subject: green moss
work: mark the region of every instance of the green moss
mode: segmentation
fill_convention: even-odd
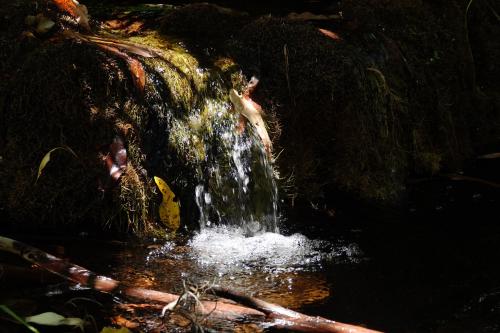
[[[337,186],[365,197],[380,200],[391,200],[401,193],[408,157],[400,145],[402,140],[400,123],[406,114],[405,102],[389,85],[382,71],[364,61],[366,54],[352,43],[334,41],[323,35],[312,25],[271,18],[262,18],[243,28],[239,35],[228,45],[234,57],[245,67],[260,66],[261,82],[255,98],[265,102],[264,109],[273,110],[276,120],[271,119],[271,132],[281,133],[281,137],[275,139],[275,151],[283,150],[278,160],[283,175],[293,175],[295,187],[288,188],[290,196],[302,196],[310,199],[322,194],[327,187]],[[252,53],[247,50],[259,50],[259,58]]]
[[[210,159],[218,162],[218,173],[229,171],[228,140],[223,134],[232,133],[238,116],[232,113],[227,92],[231,87],[241,91],[246,84],[245,75],[258,74],[260,83],[252,98],[263,106],[280,168],[290,196],[311,199],[325,195],[333,188],[339,188],[371,200],[390,202],[400,197],[407,177],[412,174],[432,174],[458,166],[474,149],[498,139],[498,114],[494,105],[480,100],[477,106],[488,111],[479,115],[470,111],[470,100],[462,87],[461,9],[451,3],[429,4],[420,2],[344,1],[341,5],[346,17],[358,17],[358,28],[339,25],[340,42],[323,35],[315,25],[269,17],[255,19],[214,5],[198,4],[168,9],[159,33],[149,29],[135,36],[120,36],[125,40],[154,48],[160,58],[140,58],[147,73],[146,88],[142,95],[134,88],[128,68],[123,61],[91,45],[68,41],[23,40],[19,45],[12,42],[25,28],[19,23],[33,8],[12,3],[3,14],[2,27],[12,28],[0,40],[7,51],[0,56],[0,66],[7,74],[0,84],[1,131],[6,139],[0,142],[0,198],[13,220],[67,224],[90,220],[139,234],[160,235],[165,232],[157,225],[158,193],[151,179],[154,174],[166,179],[183,200],[192,201],[193,185],[203,177]],[[115,135],[121,135],[127,144],[129,168],[119,185],[102,184],[106,193],[100,193],[98,180],[107,180],[102,158]],[[34,181],[38,164],[46,151],[64,144],[78,152],[79,160],[60,154],[55,155],[36,187]],[[221,200],[225,188],[219,187],[220,175],[211,175],[208,185],[214,189],[214,200]],[[265,205],[265,197],[255,199],[255,209]],[[137,7],[128,13],[124,15],[149,10]],[[444,10],[454,14],[451,19],[443,16]]]
[[[185,40],[192,46],[218,46],[241,28],[250,18],[246,13],[234,11],[230,9],[207,3],[197,3],[186,5],[175,9],[166,14],[164,18],[160,29],[164,34],[182,37]]]
[[[470,137],[488,135],[473,128],[492,128],[485,119],[492,119],[488,112],[478,126],[478,116],[469,114],[471,98],[462,85],[464,78],[459,71],[465,61],[462,29],[463,9],[454,2],[436,4],[402,1],[344,1],[339,6],[348,22],[354,18],[358,25],[354,28],[339,24],[337,31],[323,22],[313,24],[269,17],[259,18],[246,25],[225,44],[229,54],[244,68],[259,71],[261,82],[253,98],[271,112],[267,120],[274,134],[275,151],[282,151],[277,161],[284,179],[294,179],[286,184],[286,190],[291,197],[301,196],[309,200],[323,196],[333,188],[340,188],[366,199],[387,202],[397,200],[405,190],[405,180],[409,175],[435,174],[441,170],[458,168],[470,154],[474,145]],[[342,39],[335,41],[320,33],[317,28],[328,28],[339,34]]]
[[[92,221],[97,225],[107,225],[120,230],[131,230],[138,234],[142,234],[152,229],[154,212],[148,206],[154,190],[144,178],[136,173],[135,169],[144,167],[144,159],[138,130],[144,121],[145,109],[135,98],[134,88],[124,64],[90,46],[68,42],[56,44],[47,44],[35,50],[24,59],[22,69],[14,82],[7,96],[10,102],[2,109],[7,140],[2,146],[0,155],[5,159],[5,176],[2,180],[2,196],[8,194],[6,207],[12,220],[45,225],[62,226],[68,228],[77,223]],[[130,168],[120,184],[114,185],[109,180],[102,158],[116,134],[125,138]],[[44,154],[53,148],[62,145],[70,146],[78,155],[77,159],[56,152],[36,185],[34,183],[38,166]],[[104,194],[98,188],[105,188]]]

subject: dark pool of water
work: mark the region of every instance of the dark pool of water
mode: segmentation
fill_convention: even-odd
[[[357,262],[333,263],[325,268],[331,296],[322,303],[303,306],[306,312],[334,318],[340,321],[362,324],[388,332],[500,332],[500,246],[499,189],[462,182],[439,181],[420,185],[413,194],[409,208],[397,216],[386,217],[382,214],[371,214],[357,213],[353,216],[345,216],[339,227],[338,233],[356,243],[364,254],[364,260]],[[312,233],[320,233],[324,227],[312,226]],[[330,228],[335,236],[335,221]]]

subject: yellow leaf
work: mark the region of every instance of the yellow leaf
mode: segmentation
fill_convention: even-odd
[[[47,153],[45,155],[41,161],[38,170],[38,172],[35,184],[36,184],[44,169],[50,160],[51,154],[55,151],[60,149],[68,151],[76,157],[77,157],[76,153],[70,148],[69,147],[61,146],[62,147],[57,147],[52,149]]]
[[[174,232],[179,228],[180,224],[180,210],[179,203],[176,199],[175,195],[167,184],[164,180],[160,178],[155,176],[154,180],[162,194],[163,198],[159,208],[160,219],[165,226],[173,232]]]

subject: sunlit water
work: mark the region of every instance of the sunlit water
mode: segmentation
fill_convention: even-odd
[[[363,260],[362,252],[355,243],[339,241],[335,244],[321,240],[312,240],[298,233],[288,236],[267,232],[247,238],[241,228],[222,226],[211,228],[205,228],[192,237],[184,246],[169,242],[152,250],[146,255],[146,270],[154,271],[156,283],[160,283],[159,288],[177,288],[183,279],[198,284],[211,283],[225,286],[293,308],[299,308],[305,304],[313,303],[329,297],[331,291],[326,276],[326,266],[337,263],[353,263]]]
[[[360,255],[359,249],[354,244],[333,248],[327,241],[311,240],[300,234],[286,236],[275,233],[267,232],[251,237],[245,237],[240,228],[220,227],[218,228],[206,229],[199,233],[189,241],[194,257],[200,265],[215,268],[220,274],[243,270],[256,269],[266,272],[287,272],[301,270],[313,270],[321,267],[323,262],[342,256],[352,259]]]
[[[211,100],[207,103],[207,108],[213,110],[212,113],[221,115],[213,118],[211,138],[204,141],[211,143],[205,145],[206,159],[204,167],[205,172],[198,173],[199,183],[195,191],[195,201],[199,209],[200,218],[199,223],[201,229],[227,225],[236,227],[246,235],[253,235],[265,231],[278,232],[278,190],[274,176],[274,170],[259,140],[253,132],[252,128],[248,125],[245,133],[236,133],[236,117],[232,118],[232,123],[222,116],[230,112],[229,107],[224,103]]]

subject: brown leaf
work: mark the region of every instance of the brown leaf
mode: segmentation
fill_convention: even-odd
[[[109,148],[109,153],[105,158],[105,162],[109,172],[110,177],[115,181],[118,181],[127,168],[127,153],[122,140],[118,137],[116,137],[111,144]]]
[[[150,48],[139,45],[133,43],[120,41],[108,38],[104,38],[95,36],[87,36],[79,35],[84,38],[90,42],[106,45],[117,48],[118,50],[147,58],[151,58],[158,57],[158,53]]]
[[[126,60],[130,71],[132,75],[132,78],[137,89],[141,94],[144,92],[145,86],[146,77],[145,75],[145,71],[141,63],[136,59],[129,57]]]

